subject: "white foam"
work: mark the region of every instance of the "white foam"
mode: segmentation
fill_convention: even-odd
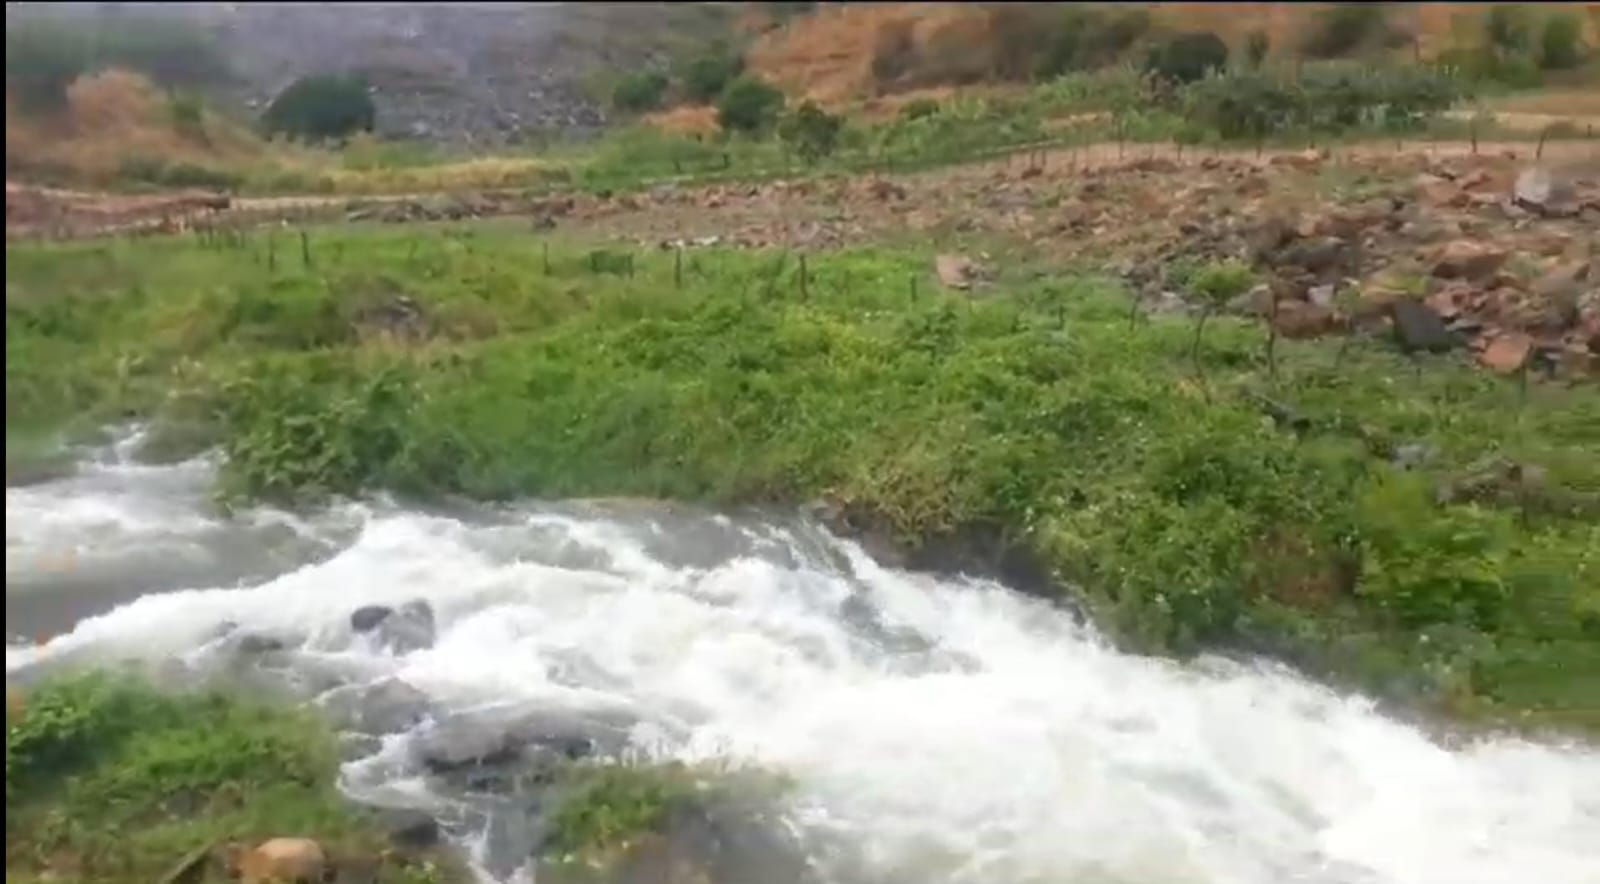
[[[368,512],[362,534],[341,554],[249,588],[180,591],[141,598],[19,657],[8,647],[7,667],[69,653],[105,658],[181,656],[209,638],[222,620],[304,636],[314,651],[360,657],[368,677],[399,677],[449,709],[498,700],[571,709],[624,710],[662,726],[635,729],[635,749],[662,758],[733,760],[787,773],[795,783],[788,810],[835,881],[884,883],[1077,881],[1180,884],[1520,884],[1600,883],[1600,756],[1593,748],[1543,745],[1505,737],[1451,750],[1376,712],[1369,701],[1335,694],[1278,668],[1219,663],[1191,667],[1118,653],[1064,613],[996,586],[926,578],[878,568],[854,548],[843,548],[852,574],[825,569],[812,556],[756,557],[759,543],[779,542],[780,530],[746,531],[744,551],[705,568],[683,567],[659,551],[673,527],[530,509],[488,526],[421,514]],[[417,597],[434,605],[441,635],[434,647],[395,657],[350,642],[347,614],[362,604],[400,604]],[[874,612],[875,624],[845,614],[852,603]]]

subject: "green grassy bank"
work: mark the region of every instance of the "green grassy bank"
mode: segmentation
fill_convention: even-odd
[[[832,501],[873,516],[908,547],[954,542],[973,528],[993,528],[1032,553],[1128,647],[1181,654],[1208,647],[1263,650],[1426,708],[1590,729],[1600,728],[1600,641],[1600,399],[1593,388],[1499,379],[1450,356],[1410,362],[1379,341],[1280,342],[1270,372],[1259,326],[1214,318],[1194,355],[1192,319],[1132,319],[1125,295],[1107,282],[1017,265],[980,295],[941,292],[922,253],[865,250],[819,254],[613,251],[539,240],[507,224],[445,230],[340,228],[218,245],[184,239],[7,248],[7,442],[132,414],[155,417],[173,451],[217,442],[228,455],[220,490],[230,499],[316,497],[381,488],[419,496],[646,495],[716,502]]]
[[[431,858],[394,856],[379,822],[350,805],[334,788],[338,750],[320,721],[301,713],[220,693],[170,693],[140,681],[90,675],[59,680],[8,700],[6,723],[6,880],[26,882],[73,881],[131,884],[230,880],[216,857],[232,844],[248,846],[271,837],[315,837],[344,880],[364,880],[388,884],[437,884],[468,879]]]

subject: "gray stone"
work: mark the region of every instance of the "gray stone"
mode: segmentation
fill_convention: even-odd
[[[1419,300],[1410,298],[1397,301],[1391,306],[1396,340],[1401,349],[1407,352],[1444,352],[1459,345],[1460,338],[1450,331],[1438,315]]]
[[[424,850],[436,846],[440,840],[440,825],[432,815],[420,810],[395,808],[378,811],[378,820],[391,842],[398,847],[414,850]]]
[[[409,601],[398,608],[376,605],[361,607],[351,614],[350,623],[353,632],[372,636],[379,646],[396,653],[405,653],[431,647],[436,639],[435,617],[431,606],[424,600]]]
[[[1336,237],[1322,237],[1314,239],[1298,241],[1285,250],[1280,257],[1279,263],[1299,266],[1314,273],[1319,273],[1342,266],[1348,255],[1347,243]]]
[[[380,624],[394,613],[393,609],[387,606],[377,605],[370,605],[356,609],[350,616],[351,629],[357,633],[367,633],[377,628]]]

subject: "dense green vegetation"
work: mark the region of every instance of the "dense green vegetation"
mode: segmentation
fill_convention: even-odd
[[[640,71],[626,75],[617,82],[612,92],[612,104],[616,109],[627,112],[643,112],[658,109],[662,104],[670,82],[665,75],[656,71]]]
[[[1275,375],[1268,372],[1259,328],[1214,316],[1199,341],[1190,321],[1130,322],[1126,298],[1108,283],[1018,265],[984,298],[941,294],[928,276],[928,255],[867,250],[812,256],[715,251],[627,253],[542,245],[512,228],[486,225],[436,232],[348,229],[311,232],[308,264],[280,233],[274,261],[264,234],[237,248],[209,248],[188,239],[7,249],[7,434],[138,412],[225,451],[225,495],[304,500],[383,487],[418,496],[643,495],[720,502],[831,499],[875,518],[912,547],[992,526],[1039,556],[1129,646],[1172,651],[1229,646],[1266,650],[1370,686],[1465,712],[1536,714],[1542,720],[1594,728],[1600,659],[1599,397],[1588,389],[1502,380],[1450,358],[1413,366],[1382,343],[1277,343]],[[1237,289],[1231,268],[1197,273],[1221,292]],[[419,307],[399,321],[390,307],[404,295]]]
[[[122,884],[161,882],[185,856],[234,842],[249,844],[284,834],[316,836],[335,863],[345,859],[367,860],[378,881],[403,884],[464,880],[423,859],[379,859],[386,838],[375,821],[348,804],[333,787],[337,755],[331,736],[318,721],[290,709],[210,692],[168,693],[140,681],[89,674],[48,683],[15,700],[8,695],[6,722],[6,873],[14,881],[78,880]],[[214,862],[202,880],[227,880]]]
[[[163,17],[134,16],[112,24],[93,25],[45,18],[6,23],[6,88],[31,108],[52,109],[65,102],[67,87],[79,76],[111,68],[134,70],[167,87],[198,87],[215,85],[228,75],[226,63],[210,35],[186,22]]]
[[[334,75],[315,75],[297,79],[274,98],[263,115],[262,124],[267,131],[312,140],[336,139],[373,129],[376,117],[376,108],[369,95],[367,85],[358,77]]]

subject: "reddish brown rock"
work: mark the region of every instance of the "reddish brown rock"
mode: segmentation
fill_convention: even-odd
[[[1272,326],[1285,338],[1296,339],[1313,338],[1337,331],[1345,325],[1331,309],[1303,301],[1280,301],[1271,317]]]
[[[1478,361],[1487,368],[1502,374],[1511,374],[1523,368],[1533,347],[1533,339],[1529,335],[1518,332],[1510,332],[1498,336],[1491,340],[1478,357]]]
[[[1506,262],[1510,251],[1498,245],[1470,240],[1456,240],[1445,245],[1435,253],[1432,272],[1434,276],[1447,279],[1488,279]]]
[[[237,860],[237,869],[240,879],[245,884],[311,884],[322,881],[327,864],[326,857],[321,847],[316,841],[305,838],[274,838],[242,853]]]

